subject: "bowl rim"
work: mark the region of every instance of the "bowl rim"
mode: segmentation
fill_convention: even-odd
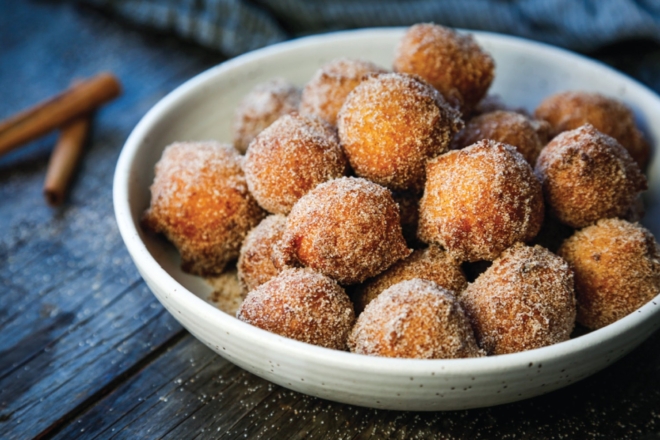
[[[329,41],[345,39],[391,37],[395,34],[402,34],[407,27],[388,27],[342,31],[305,37],[280,43],[241,55],[211,68],[189,79],[165,96],[147,112],[132,131],[122,148],[115,171],[113,183],[113,202],[117,224],[124,243],[136,264],[177,301],[205,321],[217,323],[217,327],[229,334],[240,334],[248,343],[277,348],[278,354],[299,359],[314,358],[316,362],[346,370],[359,370],[363,373],[373,373],[395,375],[426,374],[459,374],[468,370],[475,374],[509,368],[513,365],[537,364],[569,356],[631,331],[646,321],[657,318],[660,311],[660,294],[634,312],[612,324],[570,340],[544,347],[516,353],[464,359],[407,359],[370,356],[324,348],[277,335],[243,322],[211,305],[184,287],[162,268],[146,247],[138,232],[139,222],[133,220],[129,195],[130,179],[134,159],[152,126],[191,91],[203,86],[218,76],[253,61]],[[649,88],[604,64],[567,50],[523,38],[482,31],[468,31],[479,39],[489,40],[523,50],[543,51],[549,56],[559,57],[602,71],[652,99],[660,114],[660,98]]]

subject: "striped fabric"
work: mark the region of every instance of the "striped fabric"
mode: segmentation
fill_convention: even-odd
[[[660,0],[417,0],[405,1],[383,0],[79,0],[141,25],[173,33],[218,51],[227,56],[232,56],[290,38],[309,34],[354,28],[407,25],[419,22],[434,22],[454,27],[484,30],[517,35],[577,50],[588,51],[616,41],[637,38],[651,39],[660,42]]]

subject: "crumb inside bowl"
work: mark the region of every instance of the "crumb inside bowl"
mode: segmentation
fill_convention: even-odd
[[[143,119],[126,142],[117,167],[114,185],[115,210],[121,234],[140,273],[159,300],[188,330],[213,350],[247,370],[290,389],[333,400],[370,407],[411,410],[450,410],[493,405],[527,398],[565,386],[597,371],[627,353],[660,326],[658,297],[634,313],[607,327],[556,345],[519,353],[474,359],[424,360],[374,358],[316,347],[281,337],[248,325],[221,311],[209,302],[213,289],[200,278],[182,272],[177,251],[163,240],[142,232],[138,221],[149,204],[149,186],[153,180],[154,166],[166,145],[179,140],[231,140],[230,127],[235,106],[252,86],[276,76],[283,77],[301,86],[324,63],[343,56],[364,57],[383,67],[392,65],[393,51],[404,29],[380,29],[348,32],[312,37],[274,46],[239,57],[198,75],[161,100]],[[567,89],[585,90],[603,93],[620,99],[633,108],[653,145],[660,136],[660,102],[653,92],[609,68],[562,50],[515,38],[475,32],[476,39],[496,60],[497,74],[490,92],[506,97],[506,104],[531,110],[546,96]],[[659,213],[660,205],[659,162],[655,159],[648,168],[649,190],[645,195],[647,211],[644,225],[657,235],[660,231]],[[224,275],[215,282],[227,290],[238,288],[233,277]]]

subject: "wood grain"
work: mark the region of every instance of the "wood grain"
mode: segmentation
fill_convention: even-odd
[[[637,438],[630,433],[657,432],[659,420],[655,408],[660,407],[660,353],[654,350],[660,343],[660,335],[655,335],[629,356],[602,372],[570,387],[534,399],[492,408],[438,413],[423,413],[374,410],[331,402],[290,391],[248,374],[223,359],[213,355],[204,345],[188,336],[182,340],[58,433],[56,438],[213,438],[232,439],[255,438],[345,438],[357,439],[378,438],[514,438],[583,438]],[[639,376],[646,378],[643,383],[638,381]]]
[[[161,46],[155,39],[146,40],[137,33],[113,24],[92,13],[80,11],[69,5],[31,5],[21,2],[4,5],[0,19],[3,32],[19,32],[26,20],[42,29],[41,35],[29,34],[21,43],[22,47],[44,46],[49,56],[64,60],[54,64],[49,75],[44,75],[41,64],[45,61],[28,50],[3,53],[0,59],[0,91],[6,99],[0,105],[0,115],[10,114],[32,102],[56,92],[73,78],[89,75],[86,69],[104,69],[125,73],[126,87],[131,93],[98,112],[88,152],[83,162],[68,203],[56,211],[43,206],[36,182],[43,179],[48,152],[39,142],[3,157],[0,163],[0,223],[3,233],[0,237],[0,330],[3,336],[0,340],[0,438],[27,438],[49,434],[91,399],[98,399],[105,389],[181,332],[180,326],[162,308],[141,281],[121,241],[115,224],[111,202],[112,174],[123,140],[144,112],[157,100],[186,79],[217,61],[217,57],[201,56],[199,51],[183,52],[175,60],[169,57],[172,41]],[[21,67],[20,77],[37,85],[22,96],[14,94],[4,76],[9,65]],[[92,32],[97,39],[76,41],[76,57],[70,58],[71,36],[63,28],[74,23],[81,33]],[[38,90],[41,98],[31,95],[31,90]]]

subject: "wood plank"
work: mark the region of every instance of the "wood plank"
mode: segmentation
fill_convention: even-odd
[[[88,11],[82,12],[71,4],[4,2],[0,19],[2,33],[21,35],[21,39],[0,47],[0,117],[4,117],[60,91],[75,77],[86,77],[102,70],[112,70],[124,81],[125,96],[96,113],[91,139],[70,197],[64,207],[54,210],[45,205],[41,191],[46,163],[55,135],[46,137],[0,159],[0,282],[0,391],[0,438],[27,438],[56,429],[85,402],[92,401],[154,351],[182,331],[173,318],[163,310],[142,282],[124,248],[115,223],[111,201],[113,172],[121,145],[137,121],[157,100],[186,79],[221,59],[198,49],[183,50],[182,44],[172,39],[145,36]],[[16,80],[25,82],[17,88]]]
[[[96,406],[100,411],[89,411],[74,423],[68,426],[55,437],[58,438],[91,438],[99,433],[103,438],[120,433],[126,428],[145,416],[148,411],[155,405],[168,403],[172,393],[190,392],[186,388],[190,381],[194,383],[196,374],[213,362],[217,362],[216,356],[208,350],[200,350],[197,342],[188,334],[181,342],[169,350],[167,358],[169,362],[163,363],[149,375],[140,375],[137,380],[131,379],[121,386],[122,392],[114,392]],[[233,369],[233,365],[227,363],[220,368]],[[176,404],[177,400],[173,399],[170,405]]]
[[[78,438],[83,432],[86,438],[104,437],[135,438],[142,436],[176,438],[190,438],[191,426],[203,433],[218,435],[218,429],[239,419],[249,412],[277,387],[247,373],[216,355],[190,336],[148,367],[149,373],[137,375],[77,420],[57,434],[56,438]],[[144,395],[144,390],[149,390],[148,396]],[[96,422],[103,418],[103,425]]]
[[[36,296],[31,290],[27,289],[27,297],[33,301],[27,304],[23,301],[17,301],[17,305],[7,303],[7,309],[11,314],[0,325],[0,330],[8,336],[0,342],[0,350],[6,350],[13,346],[15,341],[29,335],[32,329],[37,330],[43,325],[47,325],[51,315],[55,316],[62,312],[69,313],[79,321],[92,315],[105,307],[127,288],[140,280],[138,273],[131,266],[131,262],[125,249],[118,245],[110,254],[104,256],[116,262],[107,266],[105,271],[99,272],[98,267],[92,264],[96,261],[91,261],[92,266],[88,266],[62,276],[53,276],[56,280],[52,288],[42,291]],[[0,377],[4,373],[0,362]],[[34,301],[35,297],[39,299],[38,303]],[[20,291],[26,291],[24,286]]]
[[[217,380],[205,381],[199,389],[202,397],[191,415],[180,421],[175,428],[167,432],[163,438],[176,439],[197,437],[219,436],[227,426],[250,415],[254,409],[264,401],[274,390],[277,386],[235,367],[223,375],[213,372],[212,377],[217,376],[223,379]],[[135,435],[140,433],[140,426],[133,426]]]
[[[274,385],[241,371],[190,337],[181,341],[58,433],[56,438],[100,438],[213,438],[232,439],[255,438],[480,438],[549,438],[560,435],[566,438],[625,438],[631,432],[641,434],[658,432],[660,400],[660,335],[655,335],[630,355],[604,371],[572,386],[537,398],[498,407],[455,412],[421,413],[374,410],[335,403],[303,395]]]
[[[189,335],[141,372],[126,382],[71,424],[58,433],[55,438],[73,439],[78,437],[93,438],[98,435],[104,437],[117,436],[129,437],[135,433],[137,425],[151,436],[161,433],[166,433],[187,418],[192,417],[199,406],[205,406],[238,380],[240,369],[221,358]],[[217,394],[211,394],[211,389]]]
[[[145,286],[139,284],[127,291],[116,303],[107,308],[100,314],[53,343],[0,382],[0,438],[30,438],[38,435],[96,393],[118,376],[129,369],[142,358],[181,331],[180,326],[159,304]]]

